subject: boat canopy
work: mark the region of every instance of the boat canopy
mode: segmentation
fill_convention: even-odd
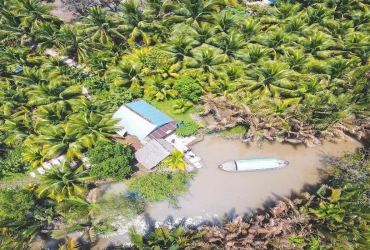
[[[235,162],[237,166],[237,170],[239,171],[256,170],[262,170],[272,168],[278,168],[279,166],[279,160],[275,158],[267,158],[265,159],[254,159],[240,160],[236,160]]]

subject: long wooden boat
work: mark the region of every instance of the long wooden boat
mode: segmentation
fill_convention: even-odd
[[[256,159],[250,159],[238,160],[226,162],[220,165],[219,168],[225,171],[235,172],[242,171],[252,171],[265,170],[269,170],[281,168],[289,165],[289,162],[281,160],[274,158],[258,158]]]

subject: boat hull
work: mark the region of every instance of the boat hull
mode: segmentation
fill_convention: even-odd
[[[264,159],[249,159],[226,162],[220,165],[219,168],[225,171],[232,172],[256,171],[278,169],[289,165],[289,162],[281,160],[274,158],[266,158]]]

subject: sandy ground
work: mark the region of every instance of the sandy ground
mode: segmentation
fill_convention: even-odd
[[[52,3],[57,7],[56,9],[51,11],[52,14],[67,22],[70,22],[73,18],[74,17],[72,12],[69,11],[64,7],[62,2],[60,1],[62,0],[56,0]]]
[[[191,183],[189,193],[179,199],[179,209],[171,207],[165,202],[152,204],[148,207],[145,213],[139,216],[133,221],[126,225],[117,221],[118,230],[115,235],[107,236],[108,241],[117,244],[129,243],[128,233],[129,227],[135,226],[138,232],[145,233],[153,226],[179,224],[186,226],[196,226],[206,222],[217,224],[233,217],[237,214],[242,214],[254,212],[258,209],[272,204],[277,197],[291,194],[316,185],[320,182],[321,173],[317,168],[325,154],[338,155],[345,151],[353,151],[362,145],[358,142],[349,142],[333,143],[325,142],[323,146],[308,148],[302,145],[294,146],[288,144],[272,143],[265,143],[262,148],[253,147],[239,141],[234,141],[212,136],[208,136],[201,142],[192,147],[193,152],[202,157],[206,167],[199,170],[198,174]],[[289,161],[290,165],[282,169],[269,171],[234,173],[225,172],[218,169],[218,165],[227,161],[246,158],[268,158],[273,157]],[[96,250],[104,248],[100,245]]]

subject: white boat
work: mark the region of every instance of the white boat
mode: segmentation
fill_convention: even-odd
[[[281,160],[274,158],[258,158],[256,159],[248,159],[232,161],[226,162],[220,165],[219,168],[225,171],[235,172],[242,171],[252,171],[265,170],[269,170],[281,168],[289,165],[289,162]]]

